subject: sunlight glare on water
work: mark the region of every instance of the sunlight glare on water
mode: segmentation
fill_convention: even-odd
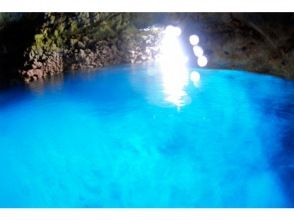
[[[177,27],[171,26],[167,26],[165,32],[164,36],[161,43],[161,51],[159,61],[161,72],[163,90],[166,97],[166,101],[174,104],[179,108],[184,105],[187,99],[187,94],[185,90],[185,86],[187,85],[189,78],[189,74],[187,64],[188,59],[184,53],[179,37],[181,34],[181,29]]]

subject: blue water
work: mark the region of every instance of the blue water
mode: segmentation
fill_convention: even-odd
[[[37,89],[17,88],[0,93],[0,207],[294,207],[294,82],[269,76],[239,71],[192,69],[200,73],[200,81],[196,83],[188,79],[183,86],[174,92],[164,87],[169,83],[164,81],[160,70],[154,66],[122,66],[102,70],[94,74],[83,73],[67,77],[64,81]],[[175,96],[176,101],[170,101],[169,96]]]

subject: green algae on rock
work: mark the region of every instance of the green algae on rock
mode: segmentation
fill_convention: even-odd
[[[35,35],[35,40],[33,44],[24,55],[28,57],[28,61],[21,72],[23,78],[27,82],[46,77],[50,75],[60,74],[67,70],[90,70],[109,65],[124,63],[137,63],[154,59],[156,54],[154,47],[158,41],[160,32],[149,29],[149,31],[137,29],[132,23],[130,13],[45,13],[45,21],[40,32]],[[150,43],[146,43],[148,38]]]

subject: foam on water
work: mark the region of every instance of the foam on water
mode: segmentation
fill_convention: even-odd
[[[0,207],[294,207],[294,151],[293,147],[294,97],[294,82],[267,76],[238,71],[190,69],[199,73],[200,80],[197,86],[191,81],[186,84],[183,105],[176,106],[166,100],[159,69],[153,66],[123,66],[101,70],[98,74],[69,77],[61,85],[48,87],[38,91],[30,91],[20,88],[0,94]]]

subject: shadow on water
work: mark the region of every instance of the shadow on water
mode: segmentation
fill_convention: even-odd
[[[286,103],[279,106],[279,110],[276,111],[276,114],[280,117],[283,122],[283,132],[281,135],[281,148],[279,152],[272,158],[272,166],[274,170],[276,170],[277,174],[280,176],[282,184],[283,184],[285,189],[286,189],[288,198],[291,202],[289,203],[294,204],[294,183],[293,185],[294,177],[294,125],[293,127],[294,119],[294,103]],[[289,100],[294,100],[294,93],[290,96]]]
[[[29,90],[28,90],[23,86],[15,86],[12,90],[12,88],[4,90],[0,92],[0,108],[2,109],[6,107],[10,107],[12,105],[17,104],[21,104],[21,102],[25,102],[28,98],[29,100],[29,93],[28,95]]]

